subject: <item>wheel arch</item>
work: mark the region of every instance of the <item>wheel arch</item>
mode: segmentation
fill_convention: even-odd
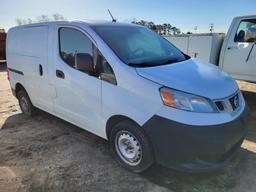
[[[15,95],[17,98],[17,93],[21,90],[23,90],[27,93],[26,89],[24,87],[21,83],[17,82],[19,83],[16,83],[15,88]]]
[[[106,133],[107,139],[109,139],[110,133],[111,131],[114,126],[115,125],[122,121],[127,120],[131,121],[137,124],[138,126],[139,124],[137,122],[130,118],[126,116],[122,115],[113,115],[115,116],[111,116],[107,121],[106,126]]]

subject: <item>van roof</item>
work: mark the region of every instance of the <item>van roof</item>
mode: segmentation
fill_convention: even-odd
[[[128,23],[117,22],[107,21],[96,21],[96,22],[94,21],[92,22],[88,20],[84,21],[80,21],[86,23],[90,26],[125,26],[123,27],[128,26],[137,26],[139,25]]]
[[[244,15],[242,16],[238,16],[233,18],[236,19],[248,19],[246,18],[251,19],[252,19],[256,18],[256,15]]]
[[[17,26],[12,28],[29,27],[33,27],[45,25],[51,25],[72,24],[79,24],[86,25],[91,27],[102,26],[124,26],[122,27],[129,26],[138,26],[140,25],[126,23],[116,22],[107,21],[93,20],[75,20],[71,21],[53,21],[43,22],[28,24]]]

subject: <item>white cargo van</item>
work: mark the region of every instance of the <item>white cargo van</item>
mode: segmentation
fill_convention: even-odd
[[[245,118],[247,114],[246,104],[236,82],[224,72],[214,65],[208,64],[202,64],[181,52],[165,39],[149,29],[135,25],[110,22],[91,22],[52,22],[26,25],[13,28],[9,30],[7,40],[7,61],[10,83],[13,93],[18,99],[22,112],[27,115],[33,115],[37,107],[108,140],[112,151],[120,164],[132,171],[139,172],[146,170],[155,162],[171,168],[192,171],[203,171],[220,168],[228,162],[239,148],[246,134]]]
[[[192,34],[188,35],[168,36],[166,38],[177,47],[187,54],[191,56],[214,64],[225,70],[229,74],[233,77],[233,78],[252,82],[256,82],[256,19],[256,15],[247,16],[235,17],[232,22],[228,31],[223,41],[224,34],[219,34],[215,33],[211,34]]]

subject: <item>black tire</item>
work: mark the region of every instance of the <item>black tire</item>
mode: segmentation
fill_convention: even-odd
[[[31,101],[26,91],[24,90],[19,90],[17,94],[17,98],[19,103],[20,108],[23,113],[24,114],[28,116],[34,116],[36,113],[36,109],[31,102]]]
[[[119,163],[124,167],[129,170],[136,173],[140,173],[147,170],[147,169],[153,165],[154,161],[154,157],[152,147],[150,142],[144,133],[141,127],[135,123],[131,121],[127,120],[125,120],[117,124],[112,128],[109,138],[110,149]],[[119,138],[127,139],[122,137],[128,137],[128,139],[132,138],[132,140],[136,142],[136,143],[135,147],[139,150],[136,150],[139,154],[135,156],[137,157],[134,164],[134,162],[131,163],[123,156],[121,151],[126,151],[128,147],[124,150],[120,150],[119,144],[120,143],[118,142],[123,140]],[[129,148],[128,150],[132,149],[129,144]],[[127,141],[123,143],[127,144]],[[139,146],[138,149],[136,146]]]

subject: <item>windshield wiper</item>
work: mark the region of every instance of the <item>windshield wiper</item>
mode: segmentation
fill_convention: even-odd
[[[163,60],[161,64],[162,65],[175,63],[179,61],[177,58],[175,59],[171,59]]]
[[[163,65],[170,64],[174,63],[178,61],[178,59],[168,59],[166,60],[161,60],[149,62],[135,63],[128,63],[129,66],[136,67],[151,67]]]
[[[128,63],[127,65],[134,67],[149,67],[154,66],[150,63],[144,62],[140,63]]]

